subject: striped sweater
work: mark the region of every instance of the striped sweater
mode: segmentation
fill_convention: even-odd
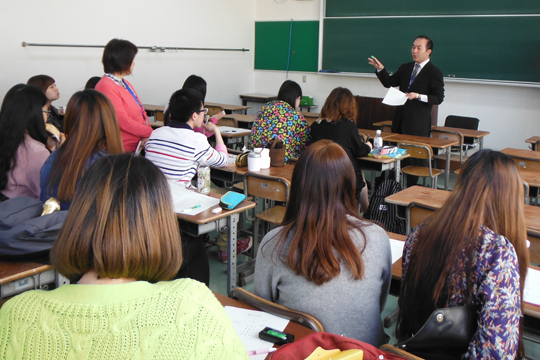
[[[155,165],[159,167],[166,177],[173,180],[189,182],[196,174],[198,163],[205,161],[209,165],[215,167],[226,167],[228,163],[228,155],[226,146],[222,144],[218,144],[215,149],[211,147],[205,135],[194,132],[190,126],[186,124],[173,123],[169,126],[165,126],[153,131],[146,145],[146,158],[152,161]]]

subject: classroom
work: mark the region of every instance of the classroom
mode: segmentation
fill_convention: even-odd
[[[88,78],[104,75],[101,60],[104,45],[112,38],[126,39],[138,46],[156,47],[156,50],[140,49],[135,59],[136,68],[129,78],[143,104],[166,105],[172,93],[181,88],[184,81],[191,74],[201,75],[208,84],[207,102],[226,104],[241,104],[240,94],[276,94],[284,80],[293,80],[302,87],[303,94],[311,96],[320,110],[330,91],[339,86],[349,88],[354,95],[383,99],[387,91],[374,74],[324,74],[306,71],[259,70],[255,68],[255,22],[278,21],[322,21],[325,2],[330,0],[163,0],[156,2],[144,2],[140,0],[126,0],[81,2],[66,0],[46,2],[36,0],[18,1],[3,0],[0,15],[0,46],[0,99],[16,83],[26,83],[27,79],[36,74],[45,74],[53,76],[61,95],[54,105],[58,107],[65,106],[72,94],[83,89]],[[458,115],[480,118],[480,129],[491,133],[484,140],[483,147],[495,150],[509,148],[530,149],[525,139],[540,134],[540,83],[527,83],[496,81],[462,81],[445,77],[445,99],[438,109],[438,125],[442,126],[447,115]],[[228,49],[244,49],[248,51],[234,51],[160,50],[161,47]],[[35,44],[98,45],[93,47],[22,46],[23,42]],[[394,55],[403,63],[411,61],[410,51]],[[262,104],[250,103],[248,114],[255,115]],[[430,59],[437,65],[437,46]],[[500,44],[508,49],[511,57],[512,43]],[[467,53],[461,55],[461,62],[467,62]],[[359,58],[358,62],[367,62],[367,58]],[[411,40],[418,34],[411,34]]]

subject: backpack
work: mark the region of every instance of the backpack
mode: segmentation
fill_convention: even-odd
[[[390,204],[385,201],[386,197],[398,192],[402,190],[400,184],[394,180],[385,180],[377,187],[373,196],[372,197],[367,211],[364,215],[365,218],[371,220],[382,227],[387,231],[399,234],[405,235],[406,233],[405,229],[406,225],[405,219],[398,216],[398,206],[394,204]]]
[[[13,260],[17,259],[26,260],[33,257],[47,255],[53,244],[62,226],[68,211],[57,211],[48,215],[40,216],[43,208],[43,202],[39,200],[24,196],[10,199],[0,203],[0,259],[6,259]]]

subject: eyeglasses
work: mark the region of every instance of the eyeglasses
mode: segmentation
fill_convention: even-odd
[[[49,110],[42,110],[43,113],[49,114],[52,112]]]
[[[203,109],[195,112],[198,112],[196,113],[204,112],[205,116],[208,112],[208,109],[206,108]]]

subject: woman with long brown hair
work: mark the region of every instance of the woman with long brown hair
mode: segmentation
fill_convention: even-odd
[[[481,359],[512,359],[517,356],[520,346],[520,323],[523,288],[529,261],[526,243],[526,229],[524,219],[523,184],[513,160],[499,151],[483,150],[475,154],[466,162],[450,196],[441,209],[411,233],[406,242],[403,253],[403,272],[401,294],[399,298],[400,312],[397,327],[397,338],[401,341],[409,338],[421,328],[434,310],[465,305],[475,305],[479,306],[476,332],[470,341],[466,353],[456,354],[456,358]],[[441,358],[439,353],[432,358]]]
[[[361,206],[361,211],[366,212],[369,205],[367,188],[363,176],[362,172],[358,164],[357,158],[367,156],[370,152],[372,148],[371,143],[363,143],[360,137],[356,123],[357,115],[357,104],[353,95],[348,88],[336,87],[330,94],[326,100],[322,109],[320,117],[311,127],[312,142],[315,142],[325,138],[336,142],[343,147],[350,159],[356,175],[356,197]]]
[[[290,308],[311,314],[320,320],[326,331],[351,337],[379,347],[385,341],[380,315],[386,301],[391,277],[391,256],[388,236],[381,228],[360,218],[356,209],[355,189],[356,183],[353,167],[346,153],[340,145],[328,140],[321,140],[307,148],[300,157],[293,174],[290,198],[282,225],[265,235],[258,252],[255,273],[254,290],[257,295]]]
[[[67,139],[60,148],[52,153],[42,167],[40,177],[41,187],[40,200],[45,201],[50,197],[54,197],[61,201],[62,210],[68,209],[77,184],[84,174],[87,168],[100,157],[109,154],[118,154],[123,152],[122,140],[114,108],[108,98],[97,90],[84,90],[74,94],[69,101],[65,118],[65,127]]]

